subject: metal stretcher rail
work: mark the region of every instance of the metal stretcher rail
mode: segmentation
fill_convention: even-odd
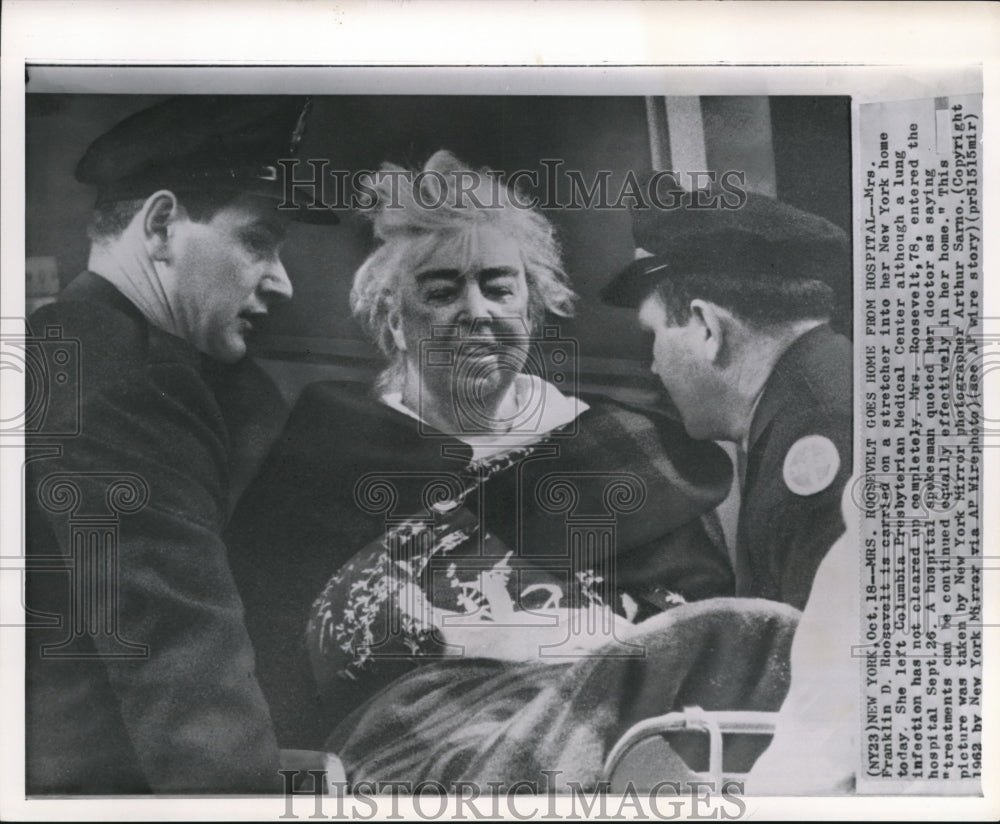
[[[630,728],[614,746],[605,761],[602,779],[610,781],[621,762],[632,749],[646,739],[678,731],[701,731],[708,734],[710,743],[708,778],[720,786],[723,779],[723,734],[773,734],[777,713],[754,711],[707,711],[696,705],[679,712],[673,712],[643,720]]]

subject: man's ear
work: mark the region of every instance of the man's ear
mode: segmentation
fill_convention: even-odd
[[[401,352],[405,352],[407,348],[404,334],[403,333],[403,323],[401,314],[398,308],[398,304],[394,296],[387,296],[386,300],[388,308],[387,319],[388,326],[393,338],[397,350]]]
[[[142,219],[143,237],[148,254],[153,260],[166,261],[172,259],[171,248],[174,235],[175,224],[180,216],[181,208],[174,193],[168,190],[162,190],[154,193],[147,198],[141,211]]]
[[[691,317],[691,322],[694,326],[697,337],[696,344],[706,359],[712,363],[718,363],[724,358],[730,330],[729,321],[729,314],[713,303],[700,299],[695,299],[690,303]]]

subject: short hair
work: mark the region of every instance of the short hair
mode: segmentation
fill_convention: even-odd
[[[101,243],[113,240],[121,235],[145,203],[148,197],[139,199],[115,200],[96,204],[87,229],[88,238],[95,243]],[[238,191],[219,189],[207,189],[196,191],[173,191],[178,201],[192,221],[202,223],[210,221],[215,215],[239,196]]]
[[[390,362],[377,381],[383,391],[397,388],[402,376],[402,362],[388,325],[389,297],[396,291],[400,276],[414,260],[424,259],[441,241],[480,226],[497,226],[517,242],[522,257],[529,294],[529,320],[535,332],[548,312],[561,317],[571,317],[576,296],[562,267],[560,246],[550,221],[529,204],[524,194],[514,187],[501,185],[498,174],[491,169],[467,167],[448,151],[438,151],[428,160],[420,172],[385,163],[374,186],[375,202],[366,213],[372,222],[378,245],[356,272],[350,298],[351,311]]]
[[[695,299],[702,299],[722,307],[753,328],[760,329],[807,319],[831,319],[835,308],[835,293],[830,285],[817,279],[790,279],[761,273],[749,276],[744,274],[729,276],[720,275],[676,274],[662,279],[651,293],[658,297],[663,307],[668,324],[675,326],[685,325],[691,317],[691,302]]]

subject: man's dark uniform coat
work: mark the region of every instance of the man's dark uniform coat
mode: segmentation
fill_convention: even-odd
[[[281,398],[259,368],[248,360],[230,368],[204,358],[190,343],[153,327],[108,281],[84,272],[52,303],[30,318],[31,332],[40,337],[53,326],[65,339],[78,341],[81,372],[78,393],[55,395],[36,434],[27,438],[26,532],[30,569],[26,591],[30,627],[27,632],[26,776],[28,793],[248,792],[280,789],[278,751],[268,708],[254,675],[254,658],[221,536],[233,499],[281,422]],[[73,431],[78,417],[79,434],[59,437],[44,433]]]
[[[748,442],[746,472],[742,494],[737,543],[737,594],[781,601],[803,610],[810,592],[815,572],[828,550],[845,529],[841,511],[841,496],[852,470],[852,350],[850,342],[824,323],[797,339],[779,360],[767,382],[753,416]],[[796,484],[793,475],[796,443],[818,436],[826,441],[818,454],[826,467],[838,466],[831,480],[820,489]],[[808,452],[798,462],[808,463]],[[815,467],[800,465],[807,473]]]

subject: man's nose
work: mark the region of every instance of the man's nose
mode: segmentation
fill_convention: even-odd
[[[262,290],[272,299],[287,300],[293,296],[293,287],[286,271],[280,259],[275,257],[263,279],[261,285]]]

